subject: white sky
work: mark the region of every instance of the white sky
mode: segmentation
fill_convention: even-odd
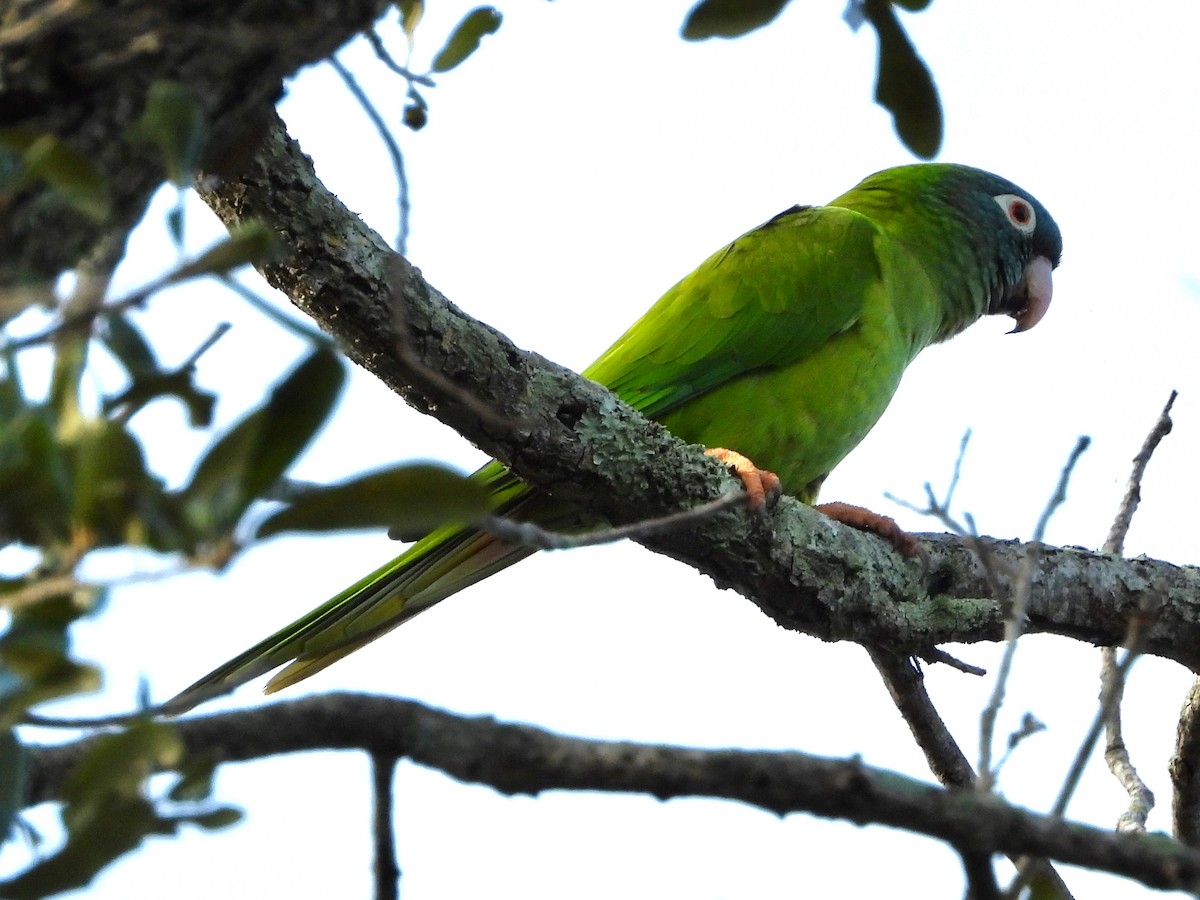
[[[994,170],[1034,193],[1058,219],[1066,245],[1051,312],[1033,333],[1005,338],[1006,322],[989,321],[917,360],[883,422],[828,481],[822,496],[870,505],[917,531],[936,527],[882,499],[885,491],[919,501],[926,481],[945,486],[964,430],[974,429],[957,499],[987,534],[1027,538],[1078,435],[1094,437],[1047,538],[1053,543],[1099,546],[1115,511],[1133,455],[1172,388],[1180,389],[1174,428],[1153,461],[1126,550],[1182,563],[1196,562],[1192,508],[1200,499],[1193,458],[1200,440],[1200,378],[1194,356],[1200,325],[1200,186],[1194,37],[1200,14],[1189,1],[1076,5],[997,1],[941,4],[903,20],[939,83],[948,128],[941,158]],[[878,168],[911,161],[872,97],[875,44],[871,31],[848,32],[839,3],[793,3],[773,26],[737,41],[684,44],[676,35],[691,1],[648,4],[564,2],[502,5],[506,21],[475,57],[429,92],[431,124],[419,134],[402,131],[414,207],[408,255],[451,300],[529,348],[581,369],[669,286],[718,246],[795,202],[825,202]],[[587,736],[698,745],[785,748],[847,756],[933,780],[862,650],[785,632],[743,600],[679,564],[630,545],[542,555],[463,594],[292,691],[370,690]],[[587,795],[510,799],[404,764],[397,784],[399,855],[406,900],[467,896],[747,898],[961,894],[958,858],[934,840],[796,815],[783,819],[730,803]],[[352,753],[226,767],[217,783],[220,799],[247,807],[248,822],[227,832],[159,842],[102,875],[88,897],[368,896],[370,879],[367,759]],[[381,535],[274,541],[240,559],[221,577],[199,574],[117,592],[102,616],[78,629],[78,653],[109,666],[106,693],[46,711],[89,715],[131,708],[142,675],[160,700],[397,552]],[[1003,736],[1030,710],[1050,728],[1021,747],[1001,777],[1001,791],[1014,802],[1046,810],[1095,707],[1097,652],[1067,640],[1037,637],[1023,641],[999,729]],[[183,360],[219,320],[236,326],[201,362],[200,381],[220,391],[219,425],[235,420],[303,349],[215,286],[202,285],[159,297],[145,319],[165,364]],[[281,111],[328,185],[386,237],[395,234],[395,187],[382,145],[328,67],[314,67],[292,83]],[[293,474],[325,481],[407,457],[438,457],[470,470],[482,456],[358,372],[337,418]],[[1133,760],[1160,798],[1150,827],[1169,829],[1168,759],[1176,714],[1191,679],[1179,666],[1147,658],[1134,669],[1124,716]],[[188,431],[178,408],[162,403],[138,417],[152,461],[177,484],[210,436]],[[978,713],[993,682],[931,668],[928,688],[969,756],[977,758]],[[136,241],[122,284],[140,284],[174,259],[160,222],[172,198],[160,195]],[[1099,765],[1090,770],[1070,815],[1109,828],[1123,808],[1122,793]],[[359,45],[344,53],[377,101],[398,120],[404,88]],[[418,33],[418,70],[468,6],[433,3]],[[1123,880],[1070,871],[1067,882],[1082,897],[1140,896]],[[221,233],[205,207],[189,205],[189,243],[201,248]],[[994,669],[997,647],[949,648],[968,661]],[[260,703],[253,686],[209,709]],[[10,848],[0,870],[19,863]]]

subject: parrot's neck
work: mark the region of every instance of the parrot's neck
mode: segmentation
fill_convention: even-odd
[[[914,355],[929,344],[945,340],[959,333],[987,313],[991,297],[1001,282],[1002,274],[985,249],[986,242],[964,239],[964,233],[970,234],[970,223],[960,220],[946,204],[911,202],[901,206],[893,192],[860,186],[834,200],[830,205],[851,209],[869,218],[884,236],[889,247],[881,253],[904,271],[898,273],[901,278],[923,278],[927,283],[927,303],[917,305],[904,324],[912,335]]]

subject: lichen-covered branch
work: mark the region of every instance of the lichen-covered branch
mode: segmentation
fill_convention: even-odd
[[[270,281],[337,338],[349,356],[405,397],[513,468],[521,477],[617,524],[678,511],[713,499],[736,486],[718,464],[634,412],[598,385],[515,346],[502,335],[456,308],[321,185],[309,161],[279,123],[240,176],[211,181],[201,193],[228,226],[257,218],[279,233],[284,252],[262,270]],[[929,571],[900,558],[879,540],[833,522],[787,497],[764,519],[735,508],[689,527],[643,539],[644,544],[708,573],[718,585],[740,591],[780,624],[828,640],[851,640],[913,653],[947,641],[1000,640],[1005,624],[992,582],[965,542],[948,535],[925,536]],[[1118,644],[1152,584],[1166,602],[1147,635],[1146,650],[1200,671],[1200,571],[1148,559],[1122,560],[1082,550],[1040,546],[1040,557],[1031,586],[1028,631],[1062,634],[1099,644]],[[983,539],[992,568],[1017,572],[1027,548],[1018,542]],[[475,398],[500,414],[484,417],[463,395]],[[457,390],[448,393],[429,373],[451,380]]]

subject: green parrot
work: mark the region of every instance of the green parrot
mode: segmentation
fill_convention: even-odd
[[[825,477],[867,434],[888,406],[906,367],[923,348],[959,333],[983,315],[1009,314],[1020,332],[1034,327],[1047,311],[1052,291],[1051,273],[1061,260],[1061,231],[1043,206],[1024,190],[994,174],[957,164],[915,164],[880,171],[823,207],[793,206],[719,250],[673,287],[584,373],[687,442],[701,443],[721,458],[732,459],[751,482],[755,474],[812,504]],[[196,682],[164,706],[177,714],[288,663],[266,686],[268,693],[296,683],[352,652],[441,600],[534,553],[470,526],[447,526],[434,531],[389,563]],[[555,527],[580,528],[552,498],[521,483],[496,461],[475,473],[491,490],[499,514]],[[882,533],[908,553],[916,544],[887,518],[842,503],[817,507],[848,524]]]

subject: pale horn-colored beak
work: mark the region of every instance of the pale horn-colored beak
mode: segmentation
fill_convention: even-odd
[[[1012,315],[1017,324],[1011,333],[1027,331],[1033,328],[1044,316],[1048,310],[1053,292],[1052,273],[1053,267],[1049,259],[1043,256],[1037,256],[1025,266],[1022,281],[1026,302],[1020,310]]]

